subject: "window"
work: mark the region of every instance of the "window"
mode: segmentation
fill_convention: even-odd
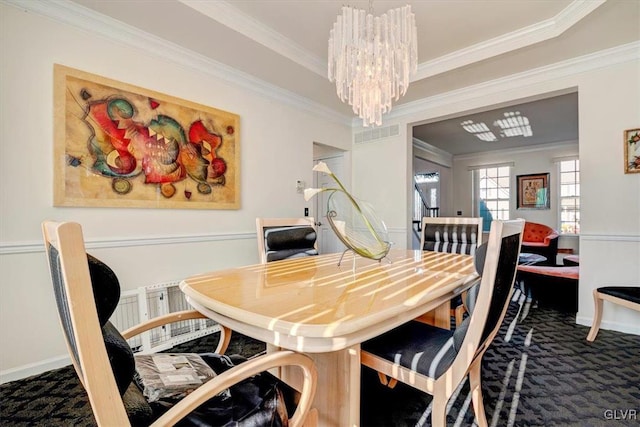
[[[493,167],[479,168],[474,170],[474,181],[475,185],[474,192],[478,203],[476,207],[476,214],[483,218],[483,231],[489,231],[492,219],[509,220],[510,176],[510,166],[497,166]]]
[[[579,234],[580,230],[580,190],[579,161],[578,159],[559,161],[560,191],[559,205],[560,211],[560,231],[564,234]]]

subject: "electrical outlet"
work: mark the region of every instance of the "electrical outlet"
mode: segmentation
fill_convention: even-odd
[[[304,216],[307,217],[309,216],[309,208],[306,208],[305,206],[304,211]]]
[[[457,211],[457,215],[460,216],[462,215],[462,211]]]

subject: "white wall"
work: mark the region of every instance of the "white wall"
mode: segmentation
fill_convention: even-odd
[[[192,66],[192,57],[159,56],[151,50],[121,42],[0,3],[1,56],[0,81],[0,344],[12,350],[0,352],[0,371],[3,381],[25,372],[32,373],[60,364],[66,353],[58,321],[40,234],[40,222],[46,219],[79,221],[83,226],[90,252],[113,267],[125,289],[172,280],[214,269],[257,262],[255,216],[302,216],[304,207],[311,207],[295,189],[296,179],[312,183],[313,141],[349,150],[351,142],[351,127],[348,121],[330,120],[326,114],[315,114],[307,107],[280,100],[283,96],[269,96],[269,87],[262,94],[215,76],[215,64]],[[208,210],[81,208],[53,207],[53,63],[58,63],[124,82],[235,113],[240,116],[241,176],[241,209],[225,211]]]
[[[406,144],[399,144],[398,141],[404,141],[407,137],[407,130],[406,125],[401,125],[399,131],[399,135],[367,143],[353,144],[352,155],[352,191],[357,197],[372,203],[380,218],[384,220],[388,228],[390,240],[393,244],[392,248],[406,248],[412,243],[412,236],[407,234],[411,227],[407,228],[411,223],[413,201],[412,168],[412,153],[411,146]],[[390,121],[385,126],[395,124]]]
[[[466,88],[395,108],[384,124],[400,124],[401,135],[354,149],[354,188],[363,191],[370,187],[377,190],[369,192],[370,201],[386,213],[399,234],[403,225],[410,243],[411,223],[411,204],[407,202],[407,192],[412,188],[411,165],[406,159],[408,148],[413,144],[409,129],[414,123],[422,123],[464,112],[541,95],[577,90],[579,97],[579,154],[581,170],[581,212],[579,308],[577,324],[589,325],[593,316],[592,289],[608,284],[640,284],[640,174],[623,174],[623,130],[639,127],[640,111],[640,44],[636,42],[581,58]],[[640,334],[640,320],[637,312],[615,306],[606,306],[601,327]],[[518,171],[535,172],[553,169],[546,159],[521,162]],[[463,213],[470,211],[470,188],[467,194],[455,194],[454,211],[459,206]],[[526,213],[532,219],[557,222],[553,207],[551,211]],[[467,178],[468,172],[457,165],[453,173]],[[404,178],[406,192],[397,191]]]

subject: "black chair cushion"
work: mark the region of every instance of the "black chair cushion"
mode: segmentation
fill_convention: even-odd
[[[477,245],[478,239],[478,226],[471,224],[425,224],[424,232],[424,243],[423,250],[452,253],[473,254]]]
[[[108,358],[121,396],[123,395],[131,383],[135,373],[135,362],[132,350],[127,342],[113,325],[109,321],[102,327],[102,332]]]
[[[611,286],[606,287],[601,287],[597,289],[598,292],[604,294],[636,303],[640,305],[640,287],[631,287]]]
[[[128,417],[130,422],[133,427],[143,426],[146,427],[153,423],[156,417],[151,407],[144,396],[142,392],[134,382],[132,382],[127,389],[122,397],[122,400]]]
[[[89,270],[91,279],[96,309],[101,326],[104,341],[109,360],[120,394],[123,395],[131,383],[135,372],[135,362],[132,350],[127,342],[113,325],[108,321],[117,306],[120,295],[120,287],[117,277],[111,268],[101,261],[91,255],[87,254]]]
[[[230,387],[228,394],[219,395],[211,398],[178,423],[177,426],[287,426],[289,417],[294,412],[297,399],[297,392],[268,373],[261,373]],[[240,356],[225,356],[213,353],[199,354],[207,364],[218,374],[223,372],[238,364],[248,360]],[[167,399],[162,399],[150,404],[158,417],[177,403],[177,400]]]
[[[361,344],[363,350],[429,377],[436,379],[446,371],[452,364],[457,353],[454,346],[454,331],[438,328],[421,322],[411,321],[368,341]]]
[[[290,249],[304,249],[313,248],[316,240],[316,233],[313,227],[303,226],[289,226],[287,227],[281,227],[265,228],[265,242],[266,250],[276,251]]]
[[[110,267],[98,259],[87,253],[89,269],[95,302],[101,327],[105,325],[117,307],[120,297],[120,288],[118,278]]]
[[[475,269],[479,276],[482,276],[486,257],[487,248],[488,244],[486,242],[477,247],[474,258],[474,265]]]
[[[284,227],[264,227],[265,241],[265,247],[267,262],[277,261],[285,259],[319,255],[314,246],[316,241],[317,236],[313,227],[307,226],[286,226]]]
[[[269,262],[287,259],[318,255],[317,250],[313,249],[286,249],[288,250],[270,251],[267,252],[267,262]]]

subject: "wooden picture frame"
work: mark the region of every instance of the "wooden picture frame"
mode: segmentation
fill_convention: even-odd
[[[550,173],[540,173],[536,174],[517,175],[517,209],[550,209],[549,186]]]
[[[624,130],[624,174],[636,173],[640,173],[640,128],[633,129]]]
[[[238,115],[64,66],[54,64],[54,206],[207,209],[240,209],[240,168],[239,119]]]

